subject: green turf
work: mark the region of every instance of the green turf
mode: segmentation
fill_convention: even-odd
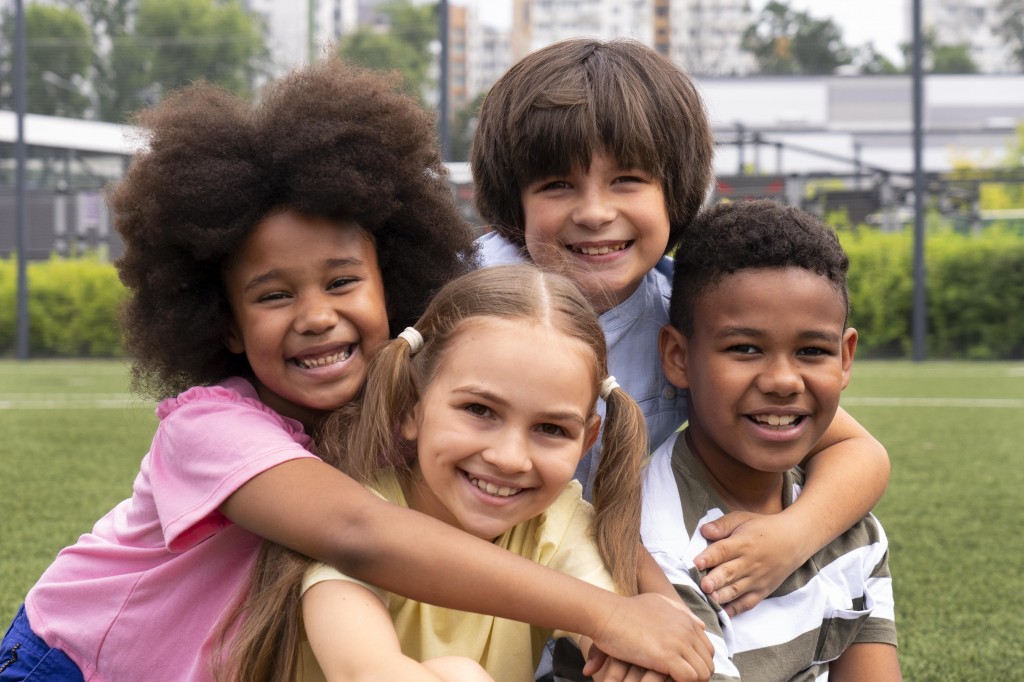
[[[1019,492],[1024,486],[1021,445],[1024,441],[1024,363],[925,363],[861,361],[855,364],[853,381],[844,396],[844,406],[887,446],[894,467],[889,489],[876,511],[890,537],[902,668],[907,681],[1024,680],[1024,509]],[[60,548],[72,541],[112,505],[127,495],[155,425],[151,404],[126,402],[127,376],[123,362],[22,362],[0,361],[0,461],[4,465],[0,512],[4,532],[0,544],[0,619],[10,619],[26,591]],[[89,401],[113,405],[102,409],[85,407]]]

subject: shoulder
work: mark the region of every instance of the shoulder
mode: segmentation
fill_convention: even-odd
[[[176,423],[217,421],[224,430],[229,431],[252,428],[254,424],[261,423],[281,430],[304,442],[308,440],[301,423],[278,413],[261,401],[255,389],[250,382],[239,377],[232,377],[214,385],[193,387],[174,397],[163,400],[157,407],[156,413],[163,426],[170,421]]]
[[[527,262],[522,248],[508,240],[497,232],[493,231],[476,238],[476,244],[481,265],[486,266],[513,264]]]

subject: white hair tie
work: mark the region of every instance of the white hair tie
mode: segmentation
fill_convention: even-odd
[[[406,327],[398,336],[406,341],[410,348],[410,354],[414,354],[420,350],[424,344],[424,340],[419,331],[412,327]]]
[[[620,387],[614,376],[610,375],[602,381],[600,385],[600,397],[606,401],[610,395],[612,390]]]

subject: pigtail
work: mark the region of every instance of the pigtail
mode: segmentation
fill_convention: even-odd
[[[303,629],[301,611],[301,586],[303,577],[312,560],[272,542],[263,542],[256,562],[250,574],[250,583],[245,598],[225,619],[217,638],[214,677],[219,682],[242,680],[257,682],[276,682],[295,679],[299,666]]]
[[[328,419],[321,437],[321,450],[327,454],[325,459],[362,484],[371,483],[381,469],[405,469],[408,465],[408,457],[398,430],[401,419],[414,405],[418,395],[412,365],[413,350],[405,337],[393,340],[378,350],[370,364],[361,398]]]
[[[593,489],[593,501],[595,512],[592,529],[600,553],[620,593],[629,596],[637,594],[642,547],[640,537],[642,470],[647,454],[647,435],[644,417],[638,405],[625,391],[616,386],[607,392],[602,451]]]

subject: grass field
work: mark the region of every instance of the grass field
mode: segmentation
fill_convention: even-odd
[[[887,446],[894,467],[889,490],[876,510],[890,537],[902,665],[905,679],[912,681],[1024,680],[1024,499],[1024,363],[973,363],[857,362],[852,384],[844,395],[844,406]],[[153,406],[129,399],[125,366],[117,362],[17,362],[0,361],[0,487],[0,620],[9,621],[28,589],[60,548],[72,541],[115,503],[127,495],[154,428]]]

